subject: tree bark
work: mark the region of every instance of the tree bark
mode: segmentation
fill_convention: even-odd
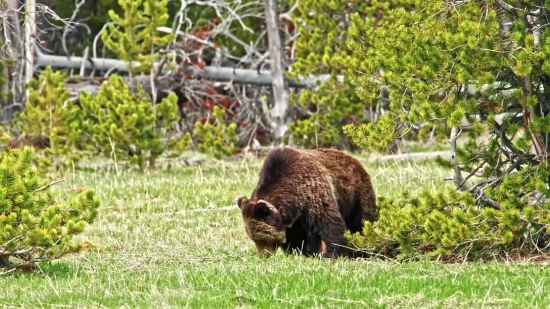
[[[27,0],[26,5],[25,28],[25,79],[25,84],[33,78],[34,74],[34,56],[33,54],[34,40],[36,33],[36,26],[35,22],[36,18],[36,13],[35,0]],[[25,97],[27,97],[29,90],[26,90]]]
[[[288,91],[288,86],[285,81],[284,68],[284,57],[279,29],[278,9],[276,0],[265,0],[266,25],[269,42],[269,53],[273,62],[272,73],[273,82],[272,82],[274,98],[274,107],[270,113],[275,140],[279,142],[287,130],[287,125],[289,120]]]
[[[5,45],[0,54],[0,60],[12,60],[16,61],[13,65],[5,66],[2,72],[6,79],[6,85],[2,86],[2,90],[11,92],[12,96],[1,101],[0,120],[6,118],[11,119],[11,111],[15,108],[14,104],[22,103],[23,97],[23,87],[22,83],[24,78],[23,63],[23,57],[22,53],[23,47],[21,33],[21,27],[19,15],[19,0],[5,0],[4,7],[6,9],[4,18],[1,21],[4,28],[1,35],[2,41]]]

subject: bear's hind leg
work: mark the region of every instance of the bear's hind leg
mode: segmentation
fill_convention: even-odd
[[[353,234],[357,232],[361,232],[363,228],[363,223],[364,217],[360,202],[359,204],[358,202],[354,208],[345,219],[346,226],[349,231]]]
[[[335,207],[327,207],[323,209],[324,213],[317,218],[313,224],[312,229],[313,233],[318,233],[321,241],[319,244],[320,252],[325,250],[324,255],[329,258],[341,256],[348,250],[343,246],[347,246],[347,241],[344,235],[346,229],[346,225],[342,217]]]
[[[364,190],[361,194],[359,200],[362,220],[365,220],[370,222],[374,222],[376,218],[376,197],[372,188],[369,190]],[[362,231],[362,225],[361,228]]]
[[[376,218],[376,198],[371,185],[369,190],[364,190],[360,195],[356,206],[351,215],[346,218],[346,222],[348,226],[348,228],[352,234],[359,232],[361,235],[363,231],[364,221],[374,222]],[[360,251],[352,250],[349,256],[353,258],[365,258],[369,256],[368,254]]]

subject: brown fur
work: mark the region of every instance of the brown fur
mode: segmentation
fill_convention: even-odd
[[[347,242],[343,234],[347,228],[353,233],[362,231],[363,220],[374,221],[376,214],[376,199],[370,176],[356,159],[340,151],[329,149],[302,150],[286,147],[273,150],[268,155],[261,170],[258,183],[250,198],[244,197],[239,198],[238,203],[247,235],[255,242],[260,256],[274,253],[279,246],[288,251],[299,249],[306,254],[322,252],[326,257],[343,255]]]

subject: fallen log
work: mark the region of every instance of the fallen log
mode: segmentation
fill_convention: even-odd
[[[103,84],[108,82],[108,78],[102,77],[97,77],[73,75],[68,77],[65,81],[64,86],[70,93],[71,102],[78,103],[79,101],[80,93],[84,91],[94,96],[97,95]],[[178,79],[171,76],[164,76],[166,77],[157,78],[155,84],[157,103],[167,96],[170,92],[174,92],[179,97],[183,97],[184,93],[182,83]],[[152,99],[152,93],[151,80],[149,75],[139,75],[132,78],[130,84],[130,78],[126,76],[122,77],[123,81],[135,92],[137,92],[137,85],[139,84],[145,93]]]
[[[393,155],[378,156],[374,156],[367,158],[361,158],[358,160],[368,163],[374,163],[397,162],[406,161],[419,162],[423,161],[432,160],[439,156],[440,156],[444,159],[450,159],[451,155],[449,151],[437,151],[435,152],[406,153]]]
[[[194,78],[205,78],[220,82],[231,82],[237,84],[246,84],[264,86],[272,86],[272,78],[271,71],[262,70],[231,68],[233,67],[223,67],[207,66],[201,69],[194,66],[186,66],[184,69],[185,74],[189,74]],[[83,67],[90,70],[106,71],[127,72],[127,64],[123,60],[104,58],[89,58],[73,56],[69,57],[64,56],[50,55],[40,52],[35,55],[35,67],[46,67],[79,69]],[[332,77],[328,74],[321,74],[323,75],[304,77],[298,81],[290,78],[286,78],[289,87],[294,88],[313,88]],[[342,83],[343,81],[343,76],[337,76],[337,80]],[[140,64],[135,61],[134,68]]]

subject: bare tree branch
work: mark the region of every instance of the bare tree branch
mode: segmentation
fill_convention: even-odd
[[[461,132],[458,127],[452,127],[451,134],[449,142],[451,147],[451,159],[454,164],[454,174],[453,181],[455,184],[457,189],[461,191],[469,191],[473,194],[476,199],[480,200],[482,204],[496,209],[500,209],[500,204],[486,196],[482,189],[475,187],[471,187],[465,180],[461,173],[460,163],[456,154],[456,143],[457,139]]]
[[[62,39],[62,43],[63,49],[66,55],[69,56],[69,52],[67,48],[66,39],[67,34],[69,33],[70,27],[66,26],[63,31]],[[85,4],[85,0],[80,0],[80,2],[77,2],[76,5],[75,10],[74,10],[72,15],[69,19],[69,22],[73,22],[77,15],[81,7]],[[90,30],[87,26],[88,34],[92,33],[91,32]]]
[[[57,180],[47,184],[33,191],[32,193],[34,193],[42,191],[48,188],[53,185],[58,183],[63,182],[66,180],[64,179],[59,179],[61,180]]]

